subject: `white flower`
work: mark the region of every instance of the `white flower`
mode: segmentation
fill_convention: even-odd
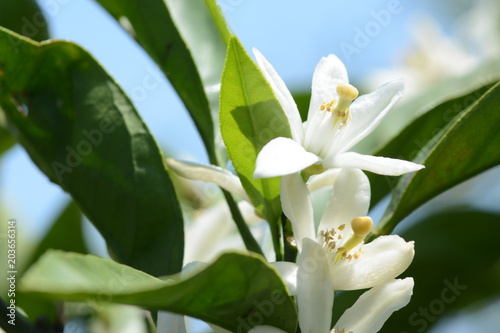
[[[396,77],[403,77],[410,93],[405,98],[413,97],[435,84],[451,78],[458,78],[465,75],[478,67],[482,59],[480,59],[467,50],[466,45],[446,35],[437,22],[430,17],[424,16],[419,16],[412,27],[411,31],[412,35],[412,44],[411,49],[400,50],[405,56],[403,64],[397,67],[390,69],[377,70],[367,76],[367,80],[368,86],[374,87],[388,79]],[[484,23],[489,20],[483,20]]]
[[[384,284],[372,288],[361,295],[351,308],[346,310],[341,316],[330,333],[374,333],[379,331],[392,313],[402,308],[408,304],[412,294],[414,283],[412,278],[392,280]],[[278,333],[285,332],[277,328],[265,326],[257,326],[249,332],[261,332]],[[327,332],[330,330],[322,331],[315,331],[311,329],[305,332]],[[224,332],[215,330],[217,332]]]
[[[274,139],[264,146],[258,155],[256,162],[255,178],[264,178],[291,174],[307,169],[308,174],[320,173],[326,169],[337,167],[351,167],[386,175],[399,175],[421,169],[422,165],[406,161],[359,154],[347,151],[365,137],[377,126],[403,94],[404,86],[402,81],[389,82],[371,93],[357,98],[358,90],[348,83],[348,76],[344,65],[334,54],[321,59],[314,72],[311,99],[307,120],[303,125],[295,102],[283,81],[269,62],[258,50],[253,49],[259,67],[272,87],[288,119],[293,139],[280,137]]]
[[[413,242],[405,242],[401,237],[394,235],[380,237],[365,246],[362,242],[373,226],[373,221],[367,215],[370,198],[370,190],[368,178],[360,169],[343,169],[337,176],[333,186],[332,196],[325,209],[317,233],[314,229],[312,206],[308,190],[299,173],[282,177],[281,199],[284,213],[291,221],[299,252],[297,259],[298,268],[296,284],[299,321],[302,332],[325,332],[329,331],[335,290],[354,290],[375,287],[389,282],[406,270],[414,256]]]
[[[379,331],[392,313],[402,308],[408,304],[412,294],[414,283],[413,278],[406,278],[404,279],[396,279],[381,285],[374,287],[361,295],[351,308],[347,309],[338,320],[331,333],[351,332],[360,333],[374,333]]]
[[[185,236],[184,265],[194,261],[202,261],[207,262],[211,261],[227,250],[245,250],[245,246],[232,219],[231,213],[226,203],[221,200],[212,206],[198,211],[192,216],[191,221],[185,228]],[[255,208],[245,201],[239,201],[238,206],[246,223],[252,228],[253,234],[261,237],[256,237],[259,243],[264,243],[265,239],[266,233],[262,232],[258,232],[261,228],[257,227],[261,224],[262,219],[255,215]]]

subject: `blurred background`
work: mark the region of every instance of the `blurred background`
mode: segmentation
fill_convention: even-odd
[[[352,82],[363,91],[369,91],[390,80],[404,78],[407,83],[406,95],[398,106],[398,114],[389,119],[359,150],[369,151],[394,134],[429,105],[470,90],[490,81],[500,73],[500,4],[496,1],[443,1],[381,0],[371,1],[369,6],[360,3],[322,0],[307,3],[300,1],[218,0],[231,29],[250,52],[252,47],[258,48],[275,67],[291,90],[296,93],[300,108],[306,107],[314,67],[321,57],[334,52],[345,63]],[[129,96],[164,151],[174,157],[206,163],[208,159],[194,125],[172,87],[152,60],[96,2],[89,0],[39,0],[39,5],[47,20],[50,38],[70,40],[86,48],[120,84]],[[70,199],[59,187],[51,183],[34,165],[22,147],[16,145],[0,156],[0,217],[5,221],[10,218],[18,220],[18,236],[21,248],[27,251],[44,235]],[[432,201],[409,218],[401,228],[422,216],[447,206],[472,205],[486,211],[500,212],[500,171],[497,167]],[[464,309],[437,321],[431,332],[496,332],[500,326],[500,300],[496,298]],[[106,255],[105,246],[90,224],[85,223],[85,232],[95,254]]]

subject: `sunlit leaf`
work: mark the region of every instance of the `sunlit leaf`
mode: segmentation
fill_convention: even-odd
[[[227,47],[227,45],[231,36],[231,32],[225,19],[224,18],[223,13],[216,0],[204,0],[205,3],[210,13],[220,35]]]
[[[265,216],[270,225],[276,245],[278,241],[279,229],[278,219],[281,213],[281,207],[279,199],[279,178],[253,179],[255,167],[256,156],[265,144],[276,137],[291,137],[290,130],[286,116],[275,97],[272,89],[237,39],[232,37],[229,43],[228,54],[222,80],[221,95],[221,108],[220,115],[222,136],[232,163],[241,180],[242,184],[255,207]]]

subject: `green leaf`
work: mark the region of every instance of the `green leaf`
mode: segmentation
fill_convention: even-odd
[[[14,317],[10,317],[11,313],[9,308],[8,308],[11,304],[6,301],[0,297],[0,315],[2,319],[0,322],[0,328],[4,330],[4,332],[15,333],[27,333],[36,332],[35,326],[26,319],[23,314],[18,313],[20,312],[15,313]],[[14,321],[15,325],[10,324],[9,321],[15,319]]]
[[[30,38],[39,41],[49,39],[49,35],[47,23],[43,13],[35,0],[4,0],[0,2],[0,25],[6,28]],[[3,111],[0,106],[0,156],[15,144],[15,140],[8,131],[5,124]],[[14,47],[18,43],[17,39],[13,38],[9,40]],[[0,71],[0,76],[2,75]]]
[[[20,289],[25,293],[47,299],[73,301],[106,300],[112,302],[135,305],[154,310],[163,310],[195,317],[233,331],[246,332],[254,325],[272,325],[289,332],[294,332],[297,324],[295,305],[278,274],[259,255],[231,253],[224,254],[212,264],[194,275],[188,272],[161,280],[110,260],[88,255],[75,254],[58,251],[51,251],[44,255],[25,275],[20,283]]]
[[[433,136],[426,141],[424,146],[419,149],[414,161],[425,165],[426,169],[402,177],[394,190],[392,199],[384,215],[374,231],[374,235],[386,234],[391,232],[397,223],[422,204],[450,188],[500,163],[500,126],[500,113],[497,108],[500,103],[500,83],[497,83],[481,95],[482,90],[477,91],[470,100],[464,99],[455,102],[456,108],[436,108],[442,117],[457,115],[443,126],[443,121],[438,121],[435,128],[432,123],[418,123],[426,128],[425,132],[436,132]],[[414,137],[410,134],[411,139],[414,143],[419,144]]]
[[[498,260],[500,256],[500,247],[498,247],[498,236],[500,232],[500,215],[474,211],[456,211],[437,214],[419,221],[401,235],[406,241],[415,240],[415,257],[409,268],[402,275],[414,278],[415,285],[410,303],[405,307],[392,315],[380,332],[424,332],[446,315],[470,305],[475,306],[481,301],[487,301],[500,294],[500,272],[498,268]],[[351,306],[359,292],[345,292],[335,297],[335,321],[345,309]]]
[[[448,126],[454,120],[457,115],[465,110],[493,86],[493,84],[488,84],[464,95],[449,100],[423,112],[421,116],[415,120],[390,141],[373,153],[374,156],[380,156],[396,158],[407,160],[414,160],[421,149],[431,142],[435,142],[445,133],[440,130]],[[393,190],[401,177],[384,177],[370,173],[368,176],[372,187],[371,196],[371,202],[372,206],[379,202],[383,197]]]
[[[0,3],[0,25],[17,33],[37,41],[41,41],[49,39],[48,25],[45,17],[43,13],[35,0],[2,0]],[[9,41],[15,46],[18,41],[14,38]]]
[[[11,134],[7,129],[4,112],[3,111],[0,106],[0,156],[5,152],[8,150],[16,143],[14,138]]]
[[[37,166],[54,182],[70,193],[78,205],[107,241],[108,247],[117,260],[155,275],[174,273],[181,269],[183,252],[183,224],[182,217],[171,181],[164,167],[161,154],[154,140],[129,100],[117,84],[86,51],[69,42],[55,41],[40,44],[23,39],[4,30],[0,30],[0,68],[4,74],[0,78],[0,104],[16,132],[17,137]],[[8,41],[13,38],[20,40],[15,49]]]
[[[216,0],[204,0],[205,4],[207,7],[210,13],[219,33],[226,46],[228,46],[229,40],[231,36],[231,32],[224,17],[222,12]]]
[[[173,0],[125,0],[121,1],[109,0],[97,0],[113,17],[121,22],[126,17],[133,28],[132,35],[158,65],[170,81],[188,110],[196,125],[204,143],[211,161],[215,164],[215,147],[214,140],[215,136],[214,123],[218,108],[218,87],[225,57],[225,46],[209,13],[202,0],[193,1]],[[210,108],[212,104],[212,115]]]
[[[279,220],[281,212],[281,206],[279,197],[280,185],[279,178],[253,179],[257,154],[267,142],[277,137],[292,137],[286,116],[275,96],[272,89],[256,65],[248,55],[236,37],[232,37],[229,43],[228,54],[222,79],[220,119],[222,136],[232,163],[245,189],[253,204],[264,216],[270,224],[276,251],[279,247]]]
[[[303,122],[307,120],[307,118],[310,102],[311,96],[311,92],[300,91],[300,92],[293,93],[293,98],[299,110],[301,118]]]

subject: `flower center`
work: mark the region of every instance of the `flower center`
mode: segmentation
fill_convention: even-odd
[[[357,98],[359,94],[358,90],[353,86],[347,83],[342,83],[337,86],[336,91],[338,95],[338,101],[335,99],[327,103],[323,103],[320,107],[320,111],[324,111],[331,112],[335,119],[333,126],[335,126],[340,120],[340,128],[349,123],[351,119],[351,115],[349,109],[349,107],[353,100]]]
[[[341,259],[348,259],[346,260],[358,259],[363,252],[361,248],[357,249],[354,253],[350,254],[348,253],[358,245],[362,243],[373,227],[373,220],[367,216],[353,218],[351,225],[353,232],[352,236],[340,247],[337,247],[337,243],[344,237],[339,231],[344,230],[345,224],[339,226],[337,230],[334,228],[320,231],[319,236],[324,248],[326,249],[335,256],[334,263],[338,262]]]

